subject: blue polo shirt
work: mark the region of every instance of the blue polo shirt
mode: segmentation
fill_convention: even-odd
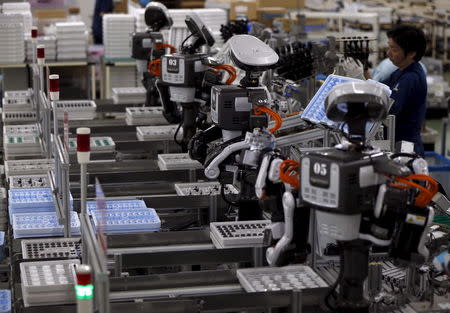
[[[418,62],[415,62],[403,70],[398,69],[392,73],[390,77],[383,82],[391,88],[392,92],[391,97],[395,102],[391,108],[390,113],[396,116],[396,129],[395,140],[399,141],[403,140],[415,143],[415,152],[423,156],[424,150],[420,133],[422,123],[425,117],[426,109],[426,102],[427,88],[426,75],[422,67]]]

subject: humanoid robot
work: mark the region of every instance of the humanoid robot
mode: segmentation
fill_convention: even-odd
[[[422,264],[429,256],[425,243],[429,225],[433,221],[434,211],[431,205],[433,197],[437,191],[437,183],[423,171],[425,160],[412,156],[412,162],[401,162],[396,158],[371,147],[365,143],[366,123],[384,120],[388,111],[389,97],[384,88],[369,82],[352,82],[341,84],[332,89],[326,99],[327,117],[331,120],[344,123],[348,130],[347,140],[333,148],[304,154],[298,165],[298,180],[291,182],[291,186],[297,184],[298,190],[287,188],[283,195],[283,222],[277,221],[268,230],[268,237],[272,237],[272,247],[268,248],[266,256],[268,263],[272,265],[281,265],[295,261],[298,255],[304,256],[308,241],[309,219],[301,221],[314,210],[317,220],[318,232],[337,240],[340,252],[341,264],[340,274],[331,291],[339,285],[339,292],[332,310],[338,312],[369,312],[369,302],[364,296],[364,282],[368,274],[368,261],[370,244],[388,247],[390,257],[407,264]],[[275,175],[265,175],[272,184],[283,180]],[[263,170],[271,169],[270,163],[261,167],[260,175],[264,176]],[[266,191],[263,182],[256,186],[260,189],[259,195]],[[279,166],[278,174],[284,172],[283,166]],[[294,198],[298,191],[298,203]]]
[[[260,158],[265,150],[273,148],[275,139],[271,133],[281,126],[281,118],[269,108],[271,101],[269,92],[265,86],[260,85],[259,79],[262,73],[275,65],[278,60],[278,55],[267,45],[255,37],[248,35],[235,35],[229,40],[230,56],[235,65],[246,72],[238,85],[225,85],[213,86],[211,92],[211,117],[214,125],[203,131],[198,132],[192,139],[189,145],[189,155],[204,164],[206,177],[210,179],[218,179],[223,187],[226,184],[234,184],[239,187],[240,193],[238,199],[231,203],[239,208],[238,215],[240,220],[260,219],[261,215],[261,210],[254,192],[254,185]],[[268,120],[266,113],[275,118],[277,125],[274,129],[267,130]]]
[[[173,22],[166,7],[162,4],[158,2],[151,2],[146,6],[145,13],[145,22],[149,29],[145,32],[132,33],[132,56],[136,61],[137,70],[142,76],[142,84],[147,89],[145,106],[159,106],[159,95],[155,85],[157,76],[150,70],[155,62],[157,62],[164,53],[165,48],[175,49],[169,45],[164,44],[164,39],[161,30],[172,27]]]
[[[205,102],[205,107],[209,107],[209,98],[211,85],[221,84],[222,74],[221,70],[225,70],[232,76],[235,74],[230,66],[217,64],[207,53],[199,52],[200,47],[205,46],[212,47],[215,41],[208,29],[196,14],[192,13],[187,16],[185,21],[191,33],[184,41],[180,48],[180,52],[164,55],[161,59],[161,76],[156,83],[164,110],[164,115],[170,123],[180,123],[183,133],[181,144],[183,151],[187,151],[187,146],[189,141],[196,132],[198,128],[202,129],[206,128],[206,112],[202,112],[199,98]]]

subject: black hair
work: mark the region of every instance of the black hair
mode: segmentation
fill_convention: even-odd
[[[424,32],[420,29],[416,27],[407,25],[397,25],[392,29],[387,32],[387,36],[397,43],[403,50],[406,55],[411,52],[415,52],[416,54],[414,58],[415,61],[420,61],[426,52],[426,48],[427,44],[426,39]]]

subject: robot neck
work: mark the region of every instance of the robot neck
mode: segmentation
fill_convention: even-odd
[[[262,75],[260,74],[262,73],[258,72],[247,71],[245,76],[241,79],[240,84],[241,86],[245,88],[250,87],[258,87],[259,85],[259,77]]]

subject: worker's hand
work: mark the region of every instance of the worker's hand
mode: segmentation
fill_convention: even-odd
[[[364,72],[364,68],[363,63],[358,60],[351,57],[347,57],[343,62],[343,68],[345,72],[347,77],[355,78],[358,79],[365,80]]]

